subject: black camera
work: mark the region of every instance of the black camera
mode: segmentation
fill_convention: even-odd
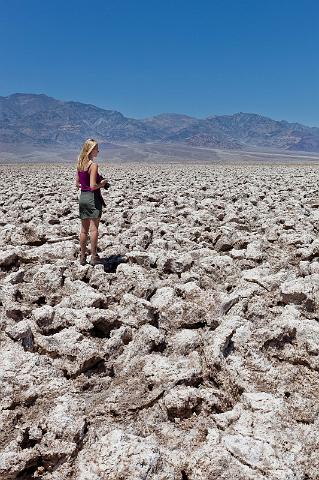
[[[111,186],[109,182],[107,181],[103,188],[106,190],[108,190],[110,187]]]
[[[103,188],[106,190],[108,190],[110,187],[111,186],[109,182],[107,180],[106,183]],[[101,180],[105,180],[103,176],[101,175],[100,174]]]

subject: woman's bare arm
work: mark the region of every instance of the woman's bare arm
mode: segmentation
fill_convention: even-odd
[[[78,169],[75,176],[75,178],[76,188],[79,189],[80,187],[80,183]]]
[[[96,190],[98,187],[96,181],[98,168],[97,165],[92,163],[89,168],[90,172],[90,186],[91,190]]]
[[[93,163],[92,163],[90,167],[90,187],[92,191],[96,190],[104,186],[106,182],[106,180],[103,180],[99,183],[98,184],[96,183],[98,168],[97,164]]]
[[[98,167],[97,167],[96,163],[92,163],[90,167],[90,186],[91,190],[96,190],[99,188],[104,187],[106,180],[102,180],[102,182],[98,183],[96,183],[96,179]]]

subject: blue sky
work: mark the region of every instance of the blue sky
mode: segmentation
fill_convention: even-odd
[[[239,111],[259,113],[277,119],[296,121],[310,125],[319,125],[319,2],[314,0],[115,0],[62,0],[0,0],[0,58],[1,62],[0,95],[5,96],[15,92],[44,93],[62,100],[75,100],[119,111],[128,116],[141,118],[165,112],[184,113],[198,118],[216,114],[231,114]]]

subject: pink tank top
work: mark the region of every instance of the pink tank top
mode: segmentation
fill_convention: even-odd
[[[93,191],[90,186],[90,176],[89,169],[87,170],[78,171],[80,186],[81,184],[81,191]],[[96,183],[100,183],[102,179],[102,178],[97,171]]]

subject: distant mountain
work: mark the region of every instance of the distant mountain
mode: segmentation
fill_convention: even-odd
[[[222,149],[245,149],[249,148],[319,152],[319,128],[283,121],[276,121],[260,115],[248,113],[237,113],[233,115],[211,116],[205,119],[199,119],[184,115],[168,113],[140,120],[128,118],[115,110],[105,110],[92,105],[71,101],[65,102],[43,95],[17,93],[6,97],[0,97],[0,143],[8,143],[40,145],[80,145],[86,137],[94,137],[101,143],[147,143],[181,144]]]

